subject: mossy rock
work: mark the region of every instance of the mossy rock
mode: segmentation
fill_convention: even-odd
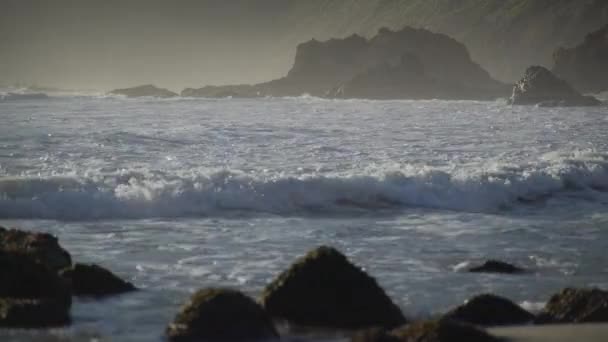
[[[586,289],[566,288],[551,297],[545,307],[538,316],[536,320],[536,324],[557,323],[589,323],[608,322],[608,291],[604,291],[596,288]]]
[[[469,324],[445,319],[438,320],[422,321],[412,323],[394,330],[390,331],[375,328],[360,332],[354,335],[351,339],[352,342],[500,342],[502,340],[489,334],[481,329]]]
[[[131,283],[123,280],[108,270],[97,265],[93,264],[84,264],[76,263],[75,265],[60,272],[60,276],[67,280],[71,283],[73,294],[79,296],[104,296],[128,292],[136,290],[135,286]]]
[[[166,334],[170,341],[247,341],[265,339],[265,340],[279,338],[271,319],[259,304],[252,299],[238,291],[218,288],[201,289],[193,295],[190,300],[180,311],[175,318],[174,322],[167,327]]]
[[[534,315],[530,313],[508,299],[490,294],[484,294],[473,297],[464,304],[453,309],[444,315],[444,318],[484,326],[516,325],[529,323],[534,320]]]
[[[69,306],[64,302],[53,299],[26,299],[0,298],[0,326],[14,328],[41,328],[63,326],[71,322],[69,311]]]
[[[261,303],[269,314],[276,318],[283,319],[298,325],[345,329],[358,329],[375,326],[391,328],[404,324],[406,320],[399,308],[391,300],[373,278],[354,265],[341,253],[334,248],[322,246],[313,250],[298,260],[287,270],[282,273],[264,289],[261,299]]]
[[[56,237],[46,233],[31,232],[15,229],[7,229],[0,226],[0,250],[7,252],[26,255],[34,260],[46,265],[51,269],[57,271],[67,267],[71,266],[72,262],[70,254],[60,246]]]
[[[11,327],[43,327],[69,324],[69,312],[71,305],[71,291],[68,283],[62,279],[45,265],[39,263],[24,255],[0,251],[0,326]]]

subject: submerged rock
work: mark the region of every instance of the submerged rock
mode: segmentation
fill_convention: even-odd
[[[265,288],[260,301],[268,313],[274,317],[283,319],[299,325],[349,329],[357,329],[374,326],[378,326],[391,328],[404,324],[406,320],[400,310],[391,300],[373,278],[348,261],[346,257],[334,248],[324,246],[315,249],[296,261],[290,268],[282,273]]]
[[[583,96],[575,90],[565,81],[556,77],[551,71],[541,66],[531,66],[526,71],[523,78],[515,84],[510,102],[511,104],[518,105],[562,106],[596,106],[602,103],[593,97],[589,96]]]
[[[448,342],[497,342],[501,340],[474,326],[469,324],[443,319],[437,320],[415,322],[401,328],[396,329],[392,331],[384,331],[377,329],[370,330],[356,334],[351,340],[354,342]]]
[[[598,93],[608,90],[608,24],[598,30],[588,34],[580,45],[570,49],[560,48],[554,52],[553,58],[554,62],[553,72],[570,83],[578,90],[583,92]]]
[[[28,256],[21,254],[0,251],[0,325],[14,327],[39,327],[69,324],[69,311],[71,304],[71,291],[68,283],[59,277],[56,273],[45,265],[35,261]]]
[[[481,265],[470,268],[467,272],[476,273],[493,273],[514,274],[518,274],[523,273],[526,271],[523,269],[508,263],[496,260],[488,260]]]
[[[44,233],[30,232],[14,229],[7,229],[0,226],[0,251],[2,251],[24,255],[47,266],[51,269],[56,271],[71,266],[72,261],[69,253],[59,245],[57,238],[49,234]]]
[[[551,297],[545,307],[538,316],[536,324],[557,323],[579,323],[602,322],[608,322],[608,291],[604,291],[596,288],[590,289],[586,289],[566,288]]]
[[[149,84],[129,88],[117,89],[111,91],[110,94],[121,95],[129,97],[150,97],[167,98],[174,97],[178,96],[178,94],[167,89],[157,87],[153,85]]]
[[[173,323],[167,328],[166,333],[170,341],[246,341],[279,338],[270,318],[260,305],[252,299],[237,291],[226,289],[219,289],[211,288],[200,290],[194,294],[188,302],[177,315]]]
[[[518,305],[505,298],[489,294],[484,294],[473,297],[464,304],[453,309],[444,315],[444,318],[483,326],[491,326],[510,325],[525,324],[534,321],[534,315],[525,310]]]
[[[60,276],[69,281],[72,286],[72,291],[74,295],[85,296],[103,296],[128,292],[136,290],[135,286],[131,283],[121,279],[111,272],[97,265],[91,264],[84,264],[76,263],[75,265],[60,272]]]

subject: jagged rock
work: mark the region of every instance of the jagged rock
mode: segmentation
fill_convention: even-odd
[[[211,288],[200,290],[192,296],[190,300],[177,315],[174,321],[167,329],[166,333],[169,341],[246,341],[279,338],[270,318],[260,305],[250,298],[240,292],[232,290]]]
[[[57,271],[64,268],[71,266],[71,257],[69,253],[59,245],[57,238],[49,234],[44,233],[30,232],[14,229],[7,229],[0,226],[0,251],[20,254],[28,256],[34,260],[44,264],[53,270]]]
[[[341,39],[332,39],[321,42],[314,39],[298,45],[293,66],[285,77],[275,80],[250,86],[240,85],[217,87],[205,87],[198,89],[187,89],[182,92],[182,96],[218,97],[218,94],[228,93],[233,96],[246,97],[273,96],[297,96],[305,94],[316,96],[361,98],[398,99],[433,98],[452,99],[491,99],[508,96],[509,87],[491,78],[489,74],[473,61],[464,45],[445,35],[434,33],[426,30],[407,27],[399,31],[384,29],[379,30],[376,36],[368,40],[358,35],[354,35]],[[420,70],[424,70],[424,74],[420,74]]]
[[[373,278],[348,261],[346,257],[334,248],[322,246],[311,251],[303,257],[299,259],[287,270],[282,273],[264,289],[261,299],[262,304],[268,313],[274,317],[284,319],[298,325],[350,329],[358,329],[372,326],[393,327],[404,324],[406,320],[400,310],[391,300]]]
[[[537,324],[556,323],[578,323],[601,322],[608,322],[608,291],[604,291],[596,288],[590,289],[586,289],[566,288],[551,297],[545,307],[538,316],[536,322]]]
[[[68,324],[70,320],[69,311],[71,304],[71,291],[68,283],[64,281],[52,270],[43,264],[37,262],[26,255],[0,251],[0,326],[21,327],[39,327],[63,325]]]
[[[464,304],[453,309],[444,315],[444,318],[484,326],[491,326],[510,325],[525,324],[534,321],[534,315],[525,310],[518,305],[505,298],[489,294],[484,294],[473,297]]]
[[[531,66],[526,71],[523,78],[514,86],[510,103],[516,105],[564,106],[595,106],[602,103],[592,96],[584,96],[576,91],[565,81],[558,78],[546,68],[539,66]]]
[[[598,30],[591,33],[586,36],[583,43],[573,48],[568,49],[564,48],[559,48],[553,53],[554,65],[552,70],[555,74],[564,79],[574,86],[578,91],[585,92],[598,93],[608,90],[608,24]]]
[[[166,98],[175,97],[179,95],[167,89],[157,87],[153,85],[149,84],[129,88],[117,89],[111,91],[110,94],[121,95],[128,97],[151,97]]]
[[[84,264],[76,263],[75,265],[60,272],[60,276],[67,280],[71,283],[73,295],[82,296],[103,296],[123,293],[136,290],[135,286],[131,283],[121,279],[111,272],[97,265],[91,264]]]
[[[436,320],[416,322],[392,331],[383,331],[376,329],[357,334],[350,340],[354,342],[450,342],[497,342],[501,340],[472,325],[460,322],[443,319]]]
[[[481,265],[470,268],[467,272],[478,273],[493,273],[514,274],[518,274],[526,272],[521,268],[508,263],[496,260],[488,260]]]

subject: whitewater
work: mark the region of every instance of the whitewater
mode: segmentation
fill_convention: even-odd
[[[192,291],[205,286],[231,286],[256,296],[269,281],[299,255],[320,244],[334,245],[376,278],[409,317],[422,317],[443,311],[480,292],[492,292],[509,297],[534,311],[554,292],[565,286],[608,286],[608,108],[548,108],[508,106],[506,102],[326,100],[312,97],[249,99],[136,99],[78,94],[44,96],[7,96],[0,97],[0,225],[53,232],[78,261],[100,263],[135,283],[143,291],[101,301],[78,299],[73,309],[74,324],[69,328],[40,332],[13,332],[3,338],[36,340],[41,334],[59,338],[140,341],[161,340],[163,329]],[[522,276],[468,274],[463,269],[489,258],[502,259],[533,270]]]

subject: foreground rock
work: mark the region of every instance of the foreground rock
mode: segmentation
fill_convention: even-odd
[[[443,319],[439,320],[416,322],[404,327],[388,332],[377,329],[371,330],[357,334],[352,339],[353,342],[447,342],[497,342],[501,340],[474,326],[465,323]]]
[[[444,318],[483,326],[516,325],[530,323],[534,320],[534,315],[523,309],[518,305],[505,298],[489,294],[484,294],[476,296],[469,300],[464,304],[455,308],[444,315]]]
[[[541,313],[538,316],[536,323],[540,324],[553,323],[580,323],[603,322],[608,322],[608,291],[604,291],[599,289],[583,289],[567,288],[552,296]]]
[[[91,264],[84,264],[76,263],[75,265],[60,272],[60,276],[69,281],[72,287],[72,294],[80,296],[104,296],[128,292],[136,290],[135,286],[131,283],[123,280],[118,277],[111,272],[97,265]]]
[[[375,37],[368,39],[355,35],[340,39],[332,39],[322,42],[314,39],[298,45],[293,66],[285,77],[268,82],[252,85],[209,86],[198,89],[185,89],[181,96],[222,97],[230,96],[241,97],[288,96],[299,96],[305,94],[321,97],[391,99],[414,99],[429,98],[452,99],[492,99],[508,96],[510,88],[504,84],[492,79],[488,73],[472,61],[466,47],[448,36],[421,29],[407,27],[398,31],[380,29]]]
[[[0,251],[0,326],[17,327],[42,327],[64,325],[70,322],[71,291],[68,284],[59,277],[55,272],[44,265],[33,260],[25,255]]]
[[[44,233],[30,232],[14,229],[7,229],[0,226],[0,251],[18,254],[26,256],[49,267],[51,270],[58,271],[64,268],[71,266],[72,262],[70,254],[59,245],[57,238],[49,234]]]
[[[189,302],[180,311],[173,322],[167,329],[166,334],[170,341],[246,341],[279,338],[270,318],[262,308],[252,299],[237,291],[225,289],[203,289],[194,294]]]
[[[523,78],[514,86],[510,103],[516,105],[564,106],[596,106],[602,103],[593,97],[589,96],[583,96],[575,90],[565,81],[558,78],[546,68],[539,66],[531,66],[526,71]]]
[[[523,269],[508,263],[496,260],[488,260],[481,265],[470,268],[467,272],[476,273],[491,273],[514,274],[518,274],[523,273],[526,271]]]
[[[111,91],[110,94],[121,95],[128,97],[151,97],[166,98],[175,97],[179,95],[167,89],[157,87],[153,85],[142,85],[138,86],[129,88],[117,89]]]
[[[313,326],[348,329],[358,329],[373,326],[378,326],[391,328],[404,324],[406,320],[400,310],[385,293],[375,280],[360,269],[349,262],[346,257],[334,248],[324,246],[313,250],[298,260],[287,270],[282,273],[265,288],[260,301],[268,313],[274,317],[283,319],[302,326]]]
[[[553,72],[570,83],[578,90],[582,92],[593,93],[598,93],[608,90],[608,24],[600,29],[591,33],[586,36],[583,43],[573,48],[568,49],[562,48],[556,50],[553,56],[554,62]]]

